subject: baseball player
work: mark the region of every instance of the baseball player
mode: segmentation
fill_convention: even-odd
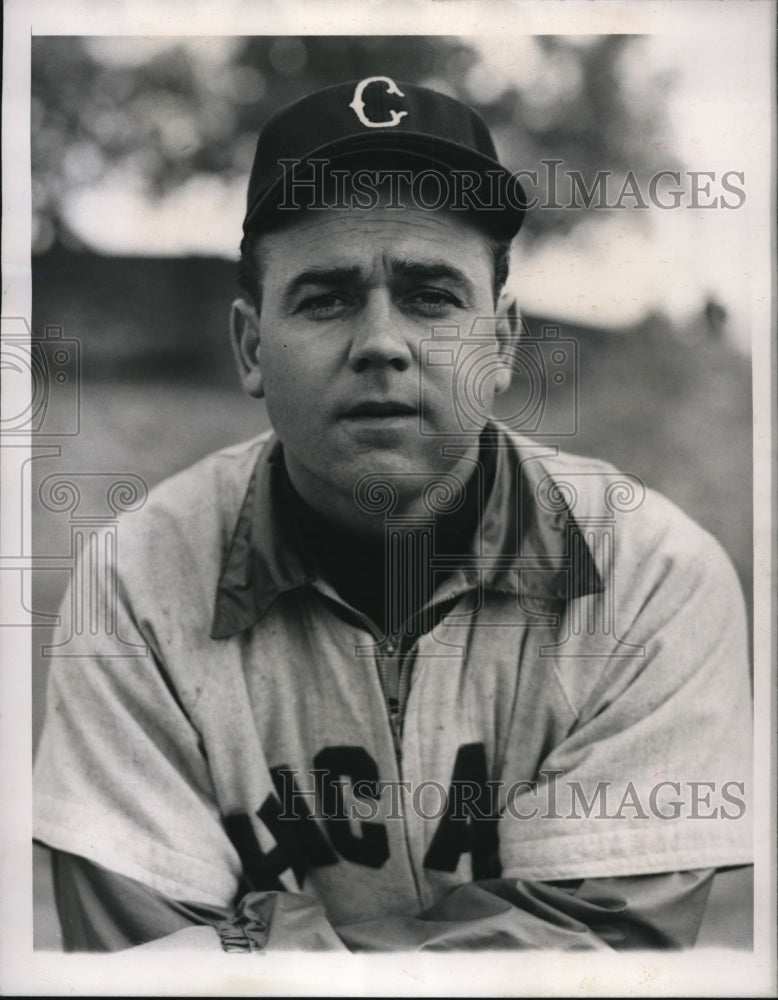
[[[124,517],[114,561],[95,598],[113,609],[112,630],[82,639],[81,655],[53,661],[36,775],[35,837],[50,849],[65,948],[100,950],[178,945],[226,951],[685,947],[695,943],[711,888],[749,871],[750,695],[743,600],[732,567],[717,543],[667,500],[605,464],[529,439],[491,416],[494,398],[507,388],[520,350],[516,306],[504,292],[510,245],[526,212],[521,184],[499,163],[486,124],[468,107],[434,91],[377,76],[317,92],[277,113],[260,134],[249,184],[241,264],[242,295],[231,308],[232,341],[244,388],[266,401],[273,432],[210,456],[156,488],[142,511]],[[526,344],[541,369],[547,343]]]

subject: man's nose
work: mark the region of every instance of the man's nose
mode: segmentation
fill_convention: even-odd
[[[392,366],[399,371],[407,370],[412,361],[412,354],[404,329],[403,317],[393,306],[390,295],[384,290],[374,290],[369,294],[364,307],[356,318],[349,353],[349,363],[355,371],[361,371],[371,366],[378,367]]]

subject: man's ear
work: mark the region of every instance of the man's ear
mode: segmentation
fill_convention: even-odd
[[[513,370],[513,362],[521,330],[521,322],[515,297],[504,292],[497,303],[495,331],[503,364],[495,377],[495,392],[499,394],[507,389],[511,381]]]
[[[260,364],[259,317],[254,307],[241,298],[232,303],[230,315],[230,338],[240,378],[246,392],[252,397],[261,398],[264,394]]]

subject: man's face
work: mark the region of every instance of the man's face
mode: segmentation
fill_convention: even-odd
[[[496,335],[492,255],[486,238],[467,221],[454,215],[411,209],[399,211],[381,207],[370,211],[340,210],[301,213],[290,226],[261,239],[262,303],[259,316],[243,302],[237,303],[232,318],[247,387],[253,395],[265,394],[271,423],[282,442],[290,478],[302,496],[320,510],[354,508],[353,487],[364,475],[380,473],[390,479],[403,501],[420,492],[422,479],[459,467],[466,477],[473,465],[443,454],[442,446],[462,430],[455,402],[457,379],[467,368],[461,348],[457,363],[427,365],[423,345],[431,337],[433,326],[455,327],[465,342],[476,325],[478,351],[490,355],[489,373],[479,388],[479,407],[488,412],[494,393],[505,387],[510,377]],[[476,427],[469,419],[466,430],[474,454],[484,417]]]

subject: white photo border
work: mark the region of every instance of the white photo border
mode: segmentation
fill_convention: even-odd
[[[753,304],[753,346],[754,460],[754,648],[757,865],[754,953],[716,949],[679,954],[592,955],[535,953],[475,955],[305,956],[305,961],[289,961],[289,955],[238,956],[147,956],[143,964],[129,956],[64,955],[32,950],[31,699],[29,632],[25,629],[3,629],[0,675],[0,769],[4,804],[0,861],[0,983],[5,994],[54,995],[305,995],[776,996],[776,766],[776,618],[776,500],[776,271],[775,189],[759,192],[766,210],[764,231],[753,234],[759,293]],[[754,68],[754,99],[769,104],[772,134],[754,138],[759,150],[772,158],[771,178],[775,176],[775,5],[769,0],[712,2],[695,0],[561,2],[557,0],[466,0],[444,4],[431,0],[301,3],[153,0],[6,0],[3,105],[3,317],[31,317],[30,76],[30,40],[33,35],[409,34],[552,33],[660,33],[727,29],[730,19],[748,20],[765,64]],[[29,551],[29,536],[14,549],[12,514],[20,501],[3,482],[3,524],[8,533],[2,552]],[[4,399],[3,412],[19,412],[19,400]],[[31,441],[15,437],[12,447],[29,449]],[[31,606],[28,574],[24,604]],[[29,516],[17,521],[29,533]],[[0,589],[0,602],[11,597]]]

